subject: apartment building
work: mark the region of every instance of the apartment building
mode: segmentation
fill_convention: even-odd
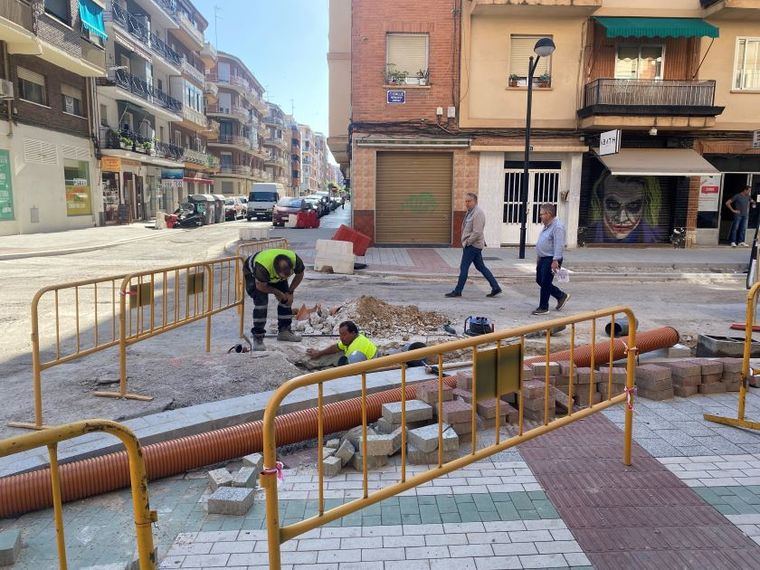
[[[329,158],[329,151],[327,145],[327,139],[322,133],[316,132],[313,139],[314,147],[313,155],[314,159],[313,166],[318,189],[323,190],[327,190],[327,182]]]
[[[286,116],[278,105],[268,102],[268,112],[263,120],[266,127],[266,134],[263,142],[265,151],[265,169],[268,180],[281,184],[292,195],[291,162],[291,126],[286,120]]]
[[[292,195],[297,196],[301,195],[301,175],[302,151],[300,130],[297,122],[293,116],[288,116],[287,118],[290,129],[291,139],[290,169],[291,181],[290,186]]]
[[[552,1],[480,0],[452,3],[455,12],[436,10],[436,1],[405,6],[403,23],[392,16],[401,6],[353,1],[332,0],[330,40],[331,148],[350,179],[354,202],[354,225],[381,243],[457,243],[465,192],[476,190],[487,214],[486,241],[490,244],[515,244],[519,239],[528,63],[537,39],[550,37],[557,51],[539,61],[533,81],[532,151],[528,181],[528,242],[534,242],[539,232],[538,205],[554,202],[568,227],[568,243],[620,245],[668,243],[674,228],[686,228],[688,243],[714,244],[725,238],[729,219],[722,204],[744,184],[760,185],[758,151],[752,149],[752,132],[760,128],[758,78],[760,74],[760,2],[752,0],[642,0],[634,4],[621,0]],[[615,155],[600,156],[600,134],[619,129],[622,145]],[[349,108],[343,90],[351,92]],[[351,140],[346,137],[350,120]]]
[[[219,123],[218,133],[211,132],[208,144],[210,150],[220,161],[218,174],[213,176],[215,192],[226,195],[248,195],[252,183],[272,180],[266,171],[267,151],[263,143],[266,131],[265,118],[270,111],[263,98],[264,89],[249,68],[237,57],[228,53],[218,52],[216,63],[207,75],[205,88],[208,116]]]
[[[314,165],[315,155],[314,134],[311,128],[307,125],[303,124],[298,125],[301,143],[301,184],[300,191],[301,195],[307,195],[316,192],[319,188],[316,175],[316,169]]]
[[[105,40],[107,35],[104,27],[102,2],[92,0],[31,1],[10,0],[0,4],[0,71],[0,127],[5,135],[0,142],[0,235],[54,231],[90,227],[98,223],[101,209],[101,197],[97,187],[97,164],[90,140],[93,130],[90,108],[93,100],[92,78],[105,74]]]

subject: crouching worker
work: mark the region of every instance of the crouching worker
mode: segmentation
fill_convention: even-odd
[[[322,350],[312,349],[307,349],[307,354],[313,359],[317,359],[327,355],[336,354],[342,351],[345,354],[339,358],[338,365],[351,364],[373,359],[377,356],[377,346],[363,334],[359,332],[357,325],[352,321],[344,321],[339,326],[339,331],[340,341],[337,343]]]
[[[247,258],[243,269],[247,293],[253,300],[254,305],[253,310],[252,347],[254,351],[265,351],[264,338],[266,329],[269,295],[273,295],[278,301],[277,309],[278,323],[278,341],[301,342],[301,337],[293,333],[291,329],[293,314],[292,307],[295,291],[302,281],[305,267],[303,261],[295,252],[284,249],[267,249]],[[289,278],[295,274],[290,284]]]

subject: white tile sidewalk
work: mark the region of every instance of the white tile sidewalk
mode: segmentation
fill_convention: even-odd
[[[663,457],[658,459],[669,470],[691,487],[743,486],[754,485],[760,485],[760,454],[738,454],[736,455],[717,455],[686,457]]]

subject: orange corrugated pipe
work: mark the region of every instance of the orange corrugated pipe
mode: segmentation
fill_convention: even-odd
[[[149,445],[142,448],[149,479],[154,480],[244,456],[262,450],[262,421],[260,420]],[[129,486],[129,474],[126,452],[116,452],[101,456],[67,463],[60,466],[63,502],[69,502],[124,488]],[[0,479],[0,519],[51,507],[50,469],[46,468]],[[285,445],[317,437],[317,408],[312,408],[278,416],[274,421],[278,445]],[[361,397],[324,405],[324,434],[347,430],[361,423]],[[676,330],[670,327],[663,328],[637,334],[637,345],[640,353],[671,346],[678,342],[679,336]],[[367,421],[375,421],[381,415],[381,404],[401,400],[401,388],[395,388],[367,396]],[[577,366],[589,366],[591,350],[589,345],[576,347],[574,360]],[[596,362],[601,364],[609,360],[609,342],[596,344]],[[615,359],[623,358],[626,348],[627,338],[615,340]],[[550,360],[569,360],[569,350],[550,354]],[[414,399],[417,390],[413,385],[406,388],[406,399]],[[456,378],[448,377],[443,381],[455,388]],[[534,357],[525,362],[541,361],[546,357]]]
[[[680,336],[677,330],[671,327],[663,327],[636,334],[636,346],[640,354],[663,348],[670,348],[679,342]],[[577,367],[588,367],[591,363],[591,345],[582,345],[574,349],[573,361]],[[594,362],[599,365],[609,362],[610,354],[610,341],[596,343]],[[629,337],[614,338],[613,360],[619,360],[627,355]],[[566,350],[549,354],[550,361],[570,361],[570,351]],[[537,356],[525,360],[526,364],[546,361],[546,356]]]

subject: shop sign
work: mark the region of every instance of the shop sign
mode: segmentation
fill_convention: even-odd
[[[108,172],[120,172],[122,163],[120,157],[115,157],[105,156],[101,158],[101,170]]]
[[[715,175],[713,176],[703,176],[700,180],[700,191],[698,205],[699,212],[718,212],[720,203],[720,195],[721,175]]]
[[[405,99],[406,91],[402,90],[387,90],[387,104],[405,104]]]
[[[9,151],[5,150],[0,150],[0,221],[14,220],[13,201],[10,165]]]
[[[165,168],[161,170],[161,178],[165,180],[182,180],[184,176],[184,170],[180,168],[181,169],[175,169]]]
[[[65,188],[66,192],[67,216],[89,215],[92,213],[91,208],[91,202],[90,187],[86,179],[75,178],[67,182]]]
[[[608,131],[601,134],[600,139],[600,145],[599,156],[613,155],[619,153],[620,151],[622,139],[622,131],[618,129],[616,130]]]

